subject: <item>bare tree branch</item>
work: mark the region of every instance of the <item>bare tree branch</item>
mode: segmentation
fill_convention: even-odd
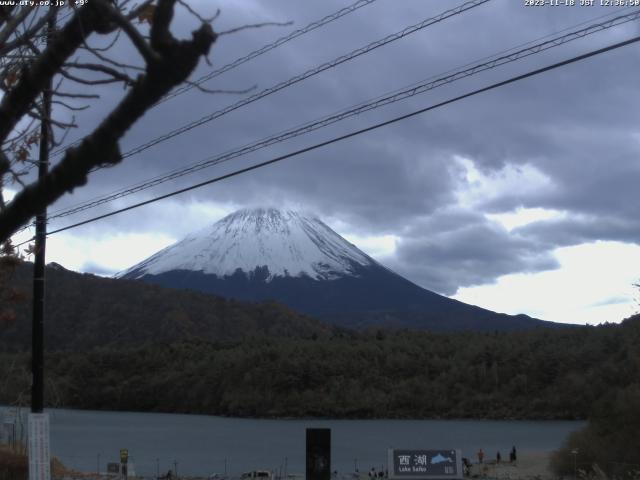
[[[79,77],[69,72],[70,71],[61,70],[60,74],[66,78],[74,82],[85,85],[95,85],[116,83],[123,82],[127,85],[132,85],[134,82],[134,80],[127,76],[118,72],[110,78],[94,79],[87,79]]]
[[[10,19],[11,15],[12,12],[15,7],[15,5],[2,5],[4,6],[0,6],[0,26],[1,26]]]
[[[59,105],[69,110],[74,111],[82,111],[88,109],[91,105],[74,106],[60,100],[54,100],[53,99],[52,104],[57,105]]]
[[[1,150],[0,151],[0,179],[2,179],[5,174],[9,171],[10,167],[10,162],[8,158],[5,153]],[[1,194],[2,189],[0,188],[0,194]],[[0,186],[1,187],[1,183],[0,182]]]
[[[0,55],[4,55],[13,50],[19,46],[31,41],[36,36],[37,32],[41,31],[51,17],[57,15],[57,7],[53,7],[44,15],[41,16],[36,23],[29,27],[26,31],[21,34],[13,41],[5,44],[0,37]],[[24,7],[28,9],[30,7]]]
[[[52,125],[64,129],[77,127],[78,125],[74,123],[64,122],[50,118],[48,118],[40,113],[35,112],[31,110],[27,115],[30,117],[35,119],[41,122],[48,122]]]
[[[170,46],[175,40],[171,35],[169,27],[173,17],[175,4],[176,0],[165,0],[163,1],[159,1],[157,6],[154,11],[150,37],[151,48],[160,53],[164,53],[165,49],[170,48]]]
[[[126,34],[147,63],[153,63],[160,60],[158,55],[149,45],[141,34],[133,25],[120,11],[110,5],[109,7],[112,17],[117,24]]]
[[[32,128],[35,121],[34,119],[31,119],[28,124],[21,129],[17,131],[15,135],[6,139],[3,143],[3,145],[8,144],[15,144],[30,133],[34,132],[36,129]]]
[[[26,184],[22,181],[20,177],[25,175],[29,172],[28,171],[16,172],[10,169],[9,173],[11,177],[12,181],[12,183],[16,183],[20,185],[22,188],[26,188]]]
[[[86,48],[87,50],[94,51],[98,51],[102,52],[110,50],[115,44],[118,40],[120,38],[121,30],[117,30],[115,33],[114,37],[106,46],[102,47],[94,47],[96,46],[88,47],[84,46],[81,48]]]
[[[187,11],[202,23],[206,23],[210,24],[218,18],[220,14],[220,9],[217,9],[215,14],[209,18],[204,18],[196,11],[191,7],[190,7],[188,3],[183,0],[178,0],[179,4],[184,7]]]
[[[68,134],[71,130],[69,129],[65,129],[67,130],[63,130],[63,132],[62,136],[59,141],[52,137],[51,145],[54,147],[57,147],[63,144],[66,140],[66,138]],[[71,118],[75,123],[75,116]],[[86,105],[84,109],[88,108],[90,106]]]
[[[102,64],[92,63],[75,62],[67,64],[68,67],[73,68],[86,70],[103,73],[114,78],[116,80],[121,81],[128,85],[132,85],[134,83],[134,79],[125,73],[110,67],[106,66]]]
[[[65,62],[86,38],[91,33],[95,31],[104,33],[110,31],[113,27],[108,21],[108,12],[105,6],[106,0],[93,0],[77,11],[73,18],[54,38],[37,60],[30,66],[24,68],[18,84],[5,94],[0,105],[0,141],[4,140],[20,119],[26,114],[36,98],[55,74],[59,72]]]
[[[90,52],[100,60],[119,68],[129,69],[139,71],[145,71],[144,67],[134,65],[126,64],[113,60],[106,56],[101,54],[99,50],[93,48],[88,46],[89,45],[84,45],[82,48]]]
[[[66,92],[54,91],[53,94],[55,96],[70,98],[97,99],[101,97],[97,94],[88,94],[70,93]]]
[[[191,86],[204,93],[213,94],[245,94],[250,92],[256,89],[258,85],[254,85],[245,89],[237,90],[214,89],[210,89],[203,87],[199,84],[191,81],[187,81],[183,83],[185,83]]]
[[[90,171],[99,166],[116,164],[122,161],[118,143],[124,134],[143,116],[146,111],[175,86],[185,81],[197,65],[200,58],[207,55],[217,36],[207,23],[192,33],[192,40],[177,40],[170,34],[170,25],[176,0],[158,0],[151,28],[151,48],[158,54],[158,60],[148,63],[144,74],[140,76],[122,100],[97,128],[76,147],[69,148],[60,162],[43,178],[23,188],[0,214],[0,242],[6,240],[39,211],[59,198],[65,193],[85,184]],[[96,28],[91,22],[97,21],[91,14],[84,14],[85,27],[108,30],[104,21]],[[59,69],[73,51],[68,45],[64,45],[63,54],[57,59]],[[85,41],[86,35],[79,34],[77,25],[73,35],[67,32],[76,46]],[[0,108],[0,136],[5,128],[3,123],[6,113],[2,108],[5,104],[4,98]],[[91,5],[102,5],[102,0],[92,0]],[[105,8],[100,11],[109,15],[111,8]]]
[[[4,27],[0,33],[0,45],[4,46],[7,41],[15,32],[24,21],[31,12],[31,9],[26,6],[21,8],[17,14],[8,18]]]
[[[244,25],[239,27],[234,28],[218,33],[218,36],[233,34],[244,30],[260,28],[268,26],[289,26],[294,23],[290,21],[288,22],[265,22],[261,23]]]
[[[126,16],[127,20],[131,20],[139,16],[140,13],[145,10],[151,5],[154,3],[154,0],[145,0],[145,1],[129,12]],[[124,2],[124,4],[128,3],[129,2]]]

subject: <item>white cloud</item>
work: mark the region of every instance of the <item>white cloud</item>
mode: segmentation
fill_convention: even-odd
[[[342,234],[343,237],[370,256],[378,260],[382,261],[386,258],[392,256],[396,251],[396,245],[400,238],[394,235],[370,236],[364,236],[353,234]]]
[[[514,211],[496,214],[484,214],[490,220],[500,224],[509,231],[514,229],[520,227],[539,221],[562,218],[566,215],[565,212],[540,208],[519,208]]]
[[[460,289],[453,298],[497,311],[514,314],[523,313],[543,319],[578,324],[612,322],[618,322],[636,312],[638,308],[635,302],[637,294],[632,284],[637,282],[640,275],[640,246],[615,242],[596,242],[581,245],[556,249],[555,254],[561,265],[561,269],[533,274],[517,274],[501,276],[495,284]]]
[[[2,192],[4,199],[5,202],[10,202],[15,196],[17,192],[11,189],[7,188],[5,188]]]
[[[47,240],[46,263],[55,262],[71,270],[83,272],[99,272],[108,274],[123,270],[141,261],[178,240],[171,232],[178,231],[186,235],[190,231],[196,230],[216,221],[236,209],[232,204],[217,204],[206,201],[192,201],[184,204],[169,202],[146,211],[146,215],[140,219],[139,225],[145,225],[141,232],[135,232],[130,229],[113,234],[109,229],[99,228],[99,225],[91,225],[49,236]],[[14,245],[27,241],[33,237],[33,228],[29,228],[12,237]],[[20,250],[24,253],[25,244]]]
[[[47,242],[47,262],[56,262],[71,270],[80,271],[86,271],[87,267],[94,269],[99,268],[106,272],[116,272],[127,268],[143,260],[157,251],[175,242],[176,239],[165,235],[151,234],[120,234],[89,238],[85,238],[64,233],[49,238]]]
[[[522,196],[533,193],[550,192],[555,188],[552,179],[534,166],[529,164],[519,165],[508,164],[501,169],[487,174],[477,169],[472,159],[454,155],[454,161],[463,168],[464,174],[460,181],[456,195],[460,206],[470,208],[479,203],[486,203],[494,199],[517,192]]]

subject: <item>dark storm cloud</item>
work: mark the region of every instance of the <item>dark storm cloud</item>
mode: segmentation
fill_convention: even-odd
[[[416,282],[443,294],[452,295],[461,287],[483,284],[502,275],[514,272],[535,272],[557,268],[559,265],[549,251],[550,245],[508,232],[503,228],[489,221],[481,215],[468,212],[455,210],[435,214],[415,223],[398,245],[397,257],[391,266],[406,273]]]
[[[598,216],[594,215],[589,217],[577,215],[570,218],[539,222],[514,230],[518,235],[522,235],[534,241],[544,241],[557,246],[569,246],[601,240],[607,240],[631,243],[637,243],[640,238],[640,221],[631,219],[623,216],[611,217]]]
[[[402,239],[392,267],[425,287],[451,294],[459,287],[489,282],[506,273],[539,271],[557,266],[551,254],[555,247],[602,239],[638,242],[635,190],[640,182],[638,155],[640,148],[640,103],[636,83],[640,52],[633,46],[572,66],[474,97],[401,123],[218,184],[156,206],[107,221],[83,231],[157,231],[177,237],[184,235],[190,221],[170,221],[182,204],[197,201],[229,206],[297,204],[350,225],[350,231],[365,235],[395,234]],[[61,201],[57,207],[69,205],[228,150],[480,58],[615,10],[590,8],[524,8],[521,2],[496,0],[261,100],[129,159],[121,166],[94,174],[88,186]],[[455,5],[448,3],[407,0],[399,4],[381,0],[215,79],[207,88],[245,88],[255,84],[258,91]],[[147,193],[147,197],[227,172],[234,167],[261,161],[455,96],[510,76],[563,59],[637,33],[638,25],[634,23],[565,46],[502,69],[478,75],[393,106],[358,117],[332,127],[197,174]],[[150,111],[125,137],[123,151],[243,98],[239,95],[209,95],[193,90]],[[221,3],[222,15],[215,27],[220,30],[258,21],[295,21],[295,29],[345,6],[345,2],[302,2],[285,1]],[[457,191],[470,187],[456,158],[467,157],[482,174],[495,175],[507,166],[529,166],[548,177],[551,189],[514,188],[473,205],[473,213],[465,213],[458,205]],[[220,38],[210,56],[216,68],[289,32],[292,27],[254,29]],[[556,209],[566,213],[563,219],[538,223],[509,232],[486,220],[482,214],[508,212],[519,207]],[[99,106],[82,115],[85,126],[95,123],[107,109]],[[177,31],[186,35],[194,23],[183,11],[176,20]],[[209,1],[192,2],[206,13],[214,9]],[[202,65],[193,77],[197,78],[212,68]],[[105,96],[110,102],[123,92],[114,90]],[[136,57],[121,46],[124,57]]]
[[[296,160],[266,169],[260,173],[229,184],[229,190],[241,183],[244,198],[253,202],[265,202],[280,197],[283,204],[288,202],[309,204],[322,216],[336,215],[351,223],[378,233],[396,233],[416,211],[426,215],[442,205],[454,201],[453,189],[456,183],[456,165],[452,165],[449,158],[437,152],[431,152],[426,159],[404,154],[406,143],[393,138],[383,141],[373,138],[363,139],[342,145],[331,147]],[[285,195],[279,194],[285,185]],[[226,185],[221,185],[221,190],[226,191]],[[313,170],[313,179],[308,177]],[[367,191],[366,201],[362,196]]]

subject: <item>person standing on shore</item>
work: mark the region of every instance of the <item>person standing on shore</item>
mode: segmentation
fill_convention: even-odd
[[[501,461],[501,455],[499,451],[498,451],[496,455],[496,462],[498,465]]]
[[[478,461],[479,464],[482,464],[483,462],[484,457],[484,453],[482,449],[481,447],[477,453]]]
[[[517,455],[516,448],[517,447],[513,446],[511,451],[510,454],[510,460],[511,462],[515,462],[517,459]]]

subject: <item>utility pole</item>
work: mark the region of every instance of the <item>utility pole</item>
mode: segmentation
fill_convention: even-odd
[[[43,333],[44,317],[45,269],[46,230],[47,218],[47,211],[45,206],[36,217],[35,226],[35,244],[33,290],[32,344],[32,380],[31,413],[42,413],[44,405],[44,337]],[[40,132],[38,173],[39,180],[45,177],[48,173],[49,159],[50,124],[52,92],[52,79],[43,90],[42,101],[42,116]],[[51,40],[55,27],[55,14],[48,20],[47,43]]]
[[[32,369],[31,412],[28,419],[28,471],[30,480],[50,480],[51,476],[49,421],[48,415],[43,413],[44,405],[44,341],[43,336],[44,310],[45,272],[45,258],[47,211],[45,206],[36,216],[35,249],[33,285],[32,349]],[[49,149],[51,126],[51,109],[53,81],[49,80],[42,93],[42,103],[39,150],[38,177],[40,181],[47,175],[49,159]],[[46,42],[50,43],[54,32],[56,23],[57,7],[51,7],[50,16],[47,23]]]

